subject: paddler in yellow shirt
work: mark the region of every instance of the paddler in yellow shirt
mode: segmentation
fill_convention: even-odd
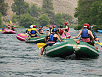
[[[29,33],[30,35],[27,40],[30,38],[35,37],[39,38],[37,35],[37,34],[41,36],[41,34],[37,31],[36,26],[37,25],[33,25],[33,28],[31,27],[32,28],[30,32]]]

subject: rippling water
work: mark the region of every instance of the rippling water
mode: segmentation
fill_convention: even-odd
[[[68,59],[68,60],[61,58],[57,57],[53,58],[45,56],[38,56],[40,55],[40,51],[37,47],[36,44],[25,43],[24,41],[19,41],[16,37],[17,34],[2,34],[0,31],[0,77],[101,77],[102,75],[102,48],[101,46],[96,44],[96,45],[99,49],[100,55],[98,59],[80,60],[72,60]],[[69,34],[70,33],[72,37],[77,35],[78,31],[73,30],[73,28],[70,28]],[[96,31],[96,34],[99,38],[102,43],[102,33],[97,33]],[[18,33],[21,31],[25,31],[27,29],[17,29]]]

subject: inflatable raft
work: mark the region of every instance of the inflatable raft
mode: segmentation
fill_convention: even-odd
[[[96,30],[100,33],[102,33],[102,30]]]
[[[44,43],[46,41],[44,39],[45,38],[45,35],[42,35],[42,36],[37,36],[37,37],[30,38],[29,40],[28,37],[26,39],[25,41],[26,43]],[[28,40],[27,39],[28,39]]]
[[[64,41],[64,42],[55,43],[53,46],[50,46],[46,47],[45,52],[46,55],[52,57],[62,57],[71,56],[69,55],[75,54],[75,58],[97,58],[99,55],[99,51],[93,46],[89,44],[84,42],[80,42],[80,44],[78,44],[72,39],[67,39],[65,40]]]
[[[63,35],[62,33],[61,38],[66,38],[67,39],[71,37],[72,36],[68,33],[66,33],[66,37],[64,33]]]
[[[16,32],[12,30],[6,30],[2,31],[2,34],[16,34]]]
[[[27,35],[23,33],[18,33],[16,37],[17,39],[21,41],[25,41],[25,40],[27,37]]]

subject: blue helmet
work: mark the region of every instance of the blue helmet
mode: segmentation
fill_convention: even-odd
[[[51,30],[53,31],[51,32],[57,32],[57,29],[55,28]]]
[[[28,27],[31,28],[31,26]]]
[[[43,28],[41,25],[39,28]]]

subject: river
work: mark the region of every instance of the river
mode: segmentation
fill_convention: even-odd
[[[2,34],[0,31],[0,77],[102,77],[102,47],[100,45],[96,44],[96,47],[98,47],[100,54],[99,52],[99,57],[97,59],[79,60],[63,59],[65,58],[53,57],[53,58],[45,56],[40,56],[40,49],[37,48],[36,44],[26,43],[23,41],[18,40],[16,37],[17,34]],[[80,32],[78,31],[77,31],[72,28],[70,28],[69,33],[70,33],[72,37],[77,35]],[[97,36],[100,40],[101,43],[102,41],[102,33],[95,32]],[[20,28],[16,28],[18,34],[21,30],[23,32],[27,29]]]

